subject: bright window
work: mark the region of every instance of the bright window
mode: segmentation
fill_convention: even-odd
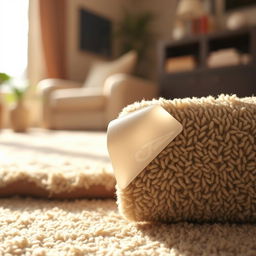
[[[28,57],[28,14],[29,0],[0,0],[0,72],[4,72],[14,77],[22,79],[26,78],[26,73]]]

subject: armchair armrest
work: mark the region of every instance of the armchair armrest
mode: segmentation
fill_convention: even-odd
[[[43,126],[47,128],[50,128],[51,124],[50,115],[51,112],[50,107],[50,102],[51,94],[56,90],[61,89],[74,88],[78,88],[82,87],[82,83],[80,83],[68,80],[60,79],[44,79],[38,83],[38,88],[42,98],[42,114]]]
[[[107,101],[106,112],[106,121],[108,122],[116,118],[123,108],[128,105],[137,101],[148,100],[152,99],[157,96],[157,86],[152,82],[147,80],[124,74],[115,74],[107,79],[104,85],[104,94],[108,97]]]

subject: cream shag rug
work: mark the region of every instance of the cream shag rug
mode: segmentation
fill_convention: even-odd
[[[14,198],[10,199],[0,199],[0,255],[33,255],[37,256],[52,255],[57,256],[66,255],[138,255],[162,255],[182,256],[215,255],[227,255],[252,256],[256,255],[256,226],[252,225],[206,224],[202,225],[185,223],[173,224],[135,223],[123,219],[119,214],[114,200],[87,200],[65,201],[48,201],[40,199],[27,199]]]
[[[4,195],[21,194],[43,197],[63,198],[94,197],[114,197],[115,180],[108,155],[105,141],[107,135],[103,132],[80,132],[50,131],[37,129],[25,134],[20,134],[14,133],[9,130],[0,131],[0,196]]]
[[[149,223],[136,223],[125,220],[118,212],[115,200],[111,199],[101,200],[92,200],[84,199],[64,201],[13,197],[0,199],[0,255],[33,255],[37,256],[52,255],[148,255],[180,255],[184,256],[211,255],[237,255],[252,256],[256,255],[256,226],[251,224],[199,224],[185,223],[171,224]],[[90,189],[93,183],[113,190],[114,180],[105,147],[105,134],[101,133],[63,132],[56,132],[36,131],[29,134],[14,134],[9,131],[5,131],[0,133],[0,162],[1,176],[0,183],[2,187],[9,182],[23,178],[30,179],[49,192],[57,191],[60,193],[67,190],[73,191],[77,187]]]

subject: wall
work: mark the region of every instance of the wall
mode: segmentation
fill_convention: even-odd
[[[141,0],[140,2],[139,11],[147,11],[151,12],[154,16],[154,19],[152,23],[152,29],[155,34],[156,34],[156,38],[157,40],[162,39],[169,39],[171,36],[173,26],[175,18],[176,4],[177,0],[157,0],[159,1],[151,0]]]
[[[128,0],[66,0],[67,2],[67,60],[67,75],[68,79],[78,81],[84,81],[89,69],[93,62],[99,60],[99,56],[94,55],[88,52],[78,50],[78,32],[79,28],[78,19],[78,11],[80,6],[88,10],[94,11],[96,13],[112,20],[114,27],[118,21],[122,16],[122,7]],[[117,51],[117,44],[114,44],[114,56]]]

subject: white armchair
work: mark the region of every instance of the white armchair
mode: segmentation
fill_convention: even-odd
[[[66,129],[70,130],[85,129],[105,129],[110,121],[116,118],[123,107],[134,102],[139,101],[143,99],[147,100],[154,98],[156,95],[156,86],[152,82],[139,78],[134,77],[130,75],[120,74],[115,74],[106,79],[103,88],[82,87],[82,84],[66,80],[58,79],[47,79],[40,82],[39,87],[41,90],[43,100],[42,117],[44,127],[52,129]]]

